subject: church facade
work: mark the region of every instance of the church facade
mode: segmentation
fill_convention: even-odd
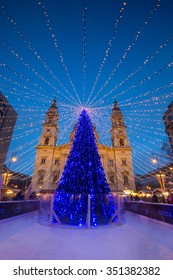
[[[36,147],[36,157],[34,167],[34,172],[32,178],[32,184],[33,190],[37,192],[42,191],[52,191],[56,189],[70,151],[77,125],[75,125],[73,130],[70,135],[70,142],[59,146],[56,144],[58,135],[58,110],[55,99],[52,103],[46,114],[46,118],[42,126],[42,131],[38,145]],[[108,183],[112,191],[135,190],[135,184],[132,163],[132,150],[129,143],[126,131],[126,127],[123,115],[116,101],[115,100],[112,110],[111,120],[112,124],[111,133],[112,147],[107,146],[99,143],[95,126],[93,125],[94,134],[97,142],[98,150]]]

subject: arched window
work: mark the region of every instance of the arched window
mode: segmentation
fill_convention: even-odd
[[[128,176],[124,174],[124,185],[128,185]]]
[[[44,176],[45,172],[46,171],[42,169],[38,171],[38,182],[39,184],[43,184]]]
[[[111,184],[114,184],[115,183],[114,176],[115,175],[111,174],[109,176],[109,180]]]
[[[123,147],[124,147],[124,139],[121,138],[120,141],[120,146]]]
[[[129,184],[129,172],[126,172],[122,173],[123,177],[123,182],[124,186],[128,186]]]
[[[121,123],[121,117],[119,116],[116,121],[118,125],[119,124]]]
[[[113,164],[113,159],[108,159],[108,164],[109,166],[113,166],[114,162]]]
[[[47,137],[46,136],[44,144],[47,145],[49,144],[49,138]]]
[[[58,166],[59,164],[60,166],[60,162],[59,158],[55,158],[54,164]]]
[[[54,175],[52,182],[53,180],[53,183],[57,183],[58,179],[58,175],[56,175],[58,174]]]
[[[52,183],[54,183],[54,184],[58,182],[60,176],[60,172],[56,170],[56,172],[55,170],[52,174]]]
[[[122,165],[125,166],[127,165],[127,160],[128,159],[124,158],[122,160],[121,158]]]
[[[49,121],[50,123],[53,119],[53,116],[51,115],[48,116]]]
[[[47,157],[46,159],[46,157],[42,157],[41,160],[41,164],[45,164],[46,162]]]

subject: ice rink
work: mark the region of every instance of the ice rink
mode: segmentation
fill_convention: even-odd
[[[115,225],[103,226],[89,229],[63,225],[56,227],[40,225],[37,221],[37,212],[31,212],[31,213],[0,221],[0,260],[16,260],[21,259],[25,260],[29,259],[36,260],[118,260],[168,260],[173,260],[173,226],[161,222],[128,212],[126,212],[126,224],[119,226]]]

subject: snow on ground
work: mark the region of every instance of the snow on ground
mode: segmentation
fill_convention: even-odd
[[[0,222],[0,259],[9,260],[16,260],[21,259],[25,260],[29,259],[36,260],[78,260],[132,260],[136,259],[140,260],[144,259],[149,260],[173,260],[173,226],[144,217],[127,212],[126,215],[126,224],[119,226],[116,225],[104,226],[89,229],[63,225],[56,227],[40,225],[37,221],[37,211],[20,216],[4,220]]]

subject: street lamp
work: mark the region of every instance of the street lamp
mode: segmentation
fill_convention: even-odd
[[[11,163],[12,162],[16,162],[17,160],[17,156],[13,154],[11,157],[10,162]]]
[[[154,164],[158,163],[158,159],[156,157],[152,159],[152,161]]]
[[[9,163],[9,167],[8,165],[9,168],[11,164],[11,162],[16,162],[17,160],[16,152],[15,154],[14,151],[11,155]]]
[[[4,179],[4,185],[7,186],[10,178],[10,167],[12,162],[16,162],[17,160],[16,152],[15,154],[14,151],[11,155],[7,169],[7,171],[5,175],[6,175]]]
[[[156,174],[156,175],[159,179],[158,180],[160,184],[161,189],[165,189],[164,180],[164,176],[166,175],[162,174],[162,173],[160,169],[159,161],[157,157],[158,156],[153,156],[152,161],[153,163],[158,165],[158,168],[159,174]]]

